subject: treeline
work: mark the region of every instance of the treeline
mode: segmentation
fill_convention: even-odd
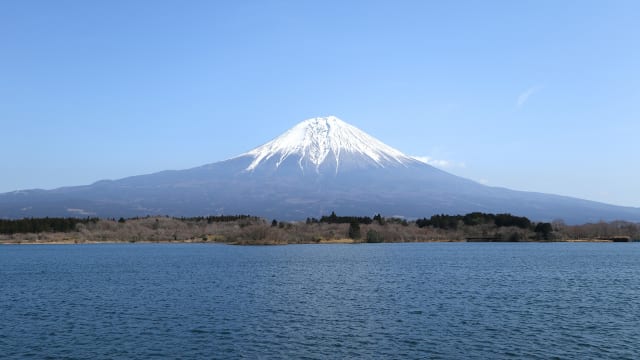
[[[258,220],[259,217],[247,215],[219,215],[215,216],[209,216],[187,217],[181,217],[177,218],[173,217],[173,219],[188,222],[196,222],[205,221],[209,224],[213,223],[226,222],[231,222],[241,220]],[[147,219],[153,216],[147,216],[145,217],[134,217],[126,219],[122,217],[117,221],[122,224],[128,220],[134,220]],[[165,216],[168,218],[170,216]]]
[[[462,224],[468,226],[473,226],[491,224],[499,228],[502,227],[517,227],[523,229],[527,229],[531,227],[532,223],[528,218],[516,216],[509,214],[496,214],[476,212],[472,212],[465,215],[432,215],[429,219],[425,218],[416,220],[417,227],[422,227],[429,226],[447,230],[451,229],[455,230]]]
[[[386,218],[378,214],[372,217],[362,216],[339,216],[333,212],[319,219],[309,218],[303,222],[279,222],[274,220],[270,223],[263,218],[247,215],[227,215],[173,218],[164,216],[113,219],[81,218],[32,218],[17,220],[0,220],[0,241],[6,243],[67,242],[113,242],[162,241],[218,242],[238,244],[275,244],[314,243],[331,241],[374,242],[456,241],[561,241],[584,240],[627,241],[640,240],[640,224],[625,222],[603,222],[578,225],[568,225],[560,221],[549,222],[533,222],[526,218],[509,214],[494,214],[475,212],[464,215],[437,215],[412,221],[393,217]]]
[[[205,216],[195,217],[182,217],[178,220],[185,221],[195,221],[193,222],[205,221],[209,224],[216,223],[228,222],[232,222],[242,220],[259,220],[260,218],[255,216],[245,215],[221,215],[217,216],[209,216],[203,217]]]
[[[60,232],[68,232],[76,230],[77,224],[97,223],[100,219],[96,218],[52,218],[47,217],[43,218],[27,218],[16,220],[6,220],[0,219],[0,234],[10,235],[14,234],[27,233]]]
[[[364,224],[370,224],[374,221],[371,217],[363,216],[365,217],[353,216],[337,216],[334,211],[328,216],[323,216],[318,220],[314,218],[308,219],[307,223],[316,223],[341,224],[349,224],[353,223]]]
[[[51,232],[55,233],[76,231],[79,224],[97,223],[100,219],[95,217],[81,218],[52,218],[47,217],[43,218],[27,218],[14,220],[0,219],[0,234],[8,235],[33,233],[36,234],[47,232]],[[248,221],[257,221],[261,219],[259,217],[247,215],[221,215],[217,216],[211,216],[189,217],[171,218],[183,222],[205,222],[209,224],[215,223],[234,222],[243,220]],[[124,223],[128,221],[135,221],[152,218],[150,215],[145,217],[134,217],[126,219],[121,217],[117,221],[119,223]],[[110,220],[115,221],[115,219]]]
[[[498,227],[509,227],[513,226],[524,229],[530,228],[533,224],[528,218],[516,216],[509,214],[495,214],[474,212],[464,215],[434,215],[429,218],[418,219],[414,222],[418,227],[422,228],[427,226],[445,230],[456,230],[461,225],[472,226],[492,224]],[[75,230],[77,224],[85,224],[89,222],[97,222],[99,218],[28,218],[16,220],[0,220],[0,234],[55,232],[66,232]],[[339,216],[333,211],[330,215],[322,216],[319,220],[315,218],[307,218],[306,223],[349,224],[354,223],[368,225],[375,222],[383,226],[386,222],[401,223],[408,226],[407,220],[394,218],[387,219],[378,214],[372,217],[364,216]],[[220,215],[218,216],[183,217],[173,218],[185,222],[195,222],[206,221],[208,224],[244,220],[250,220],[255,221],[261,219],[255,216],[245,215]],[[148,218],[133,217],[128,219],[120,218],[118,222],[123,223],[128,220],[136,220]]]
[[[404,225],[408,225],[408,221],[406,219],[396,218],[385,218],[378,214],[374,215],[373,218],[365,216],[337,216],[334,211],[329,216],[323,216],[319,219],[315,218],[306,218],[306,224],[315,224],[319,223],[336,224],[352,224],[354,223],[368,225],[374,223],[374,222],[380,225],[383,225],[389,222],[391,223],[395,223]]]

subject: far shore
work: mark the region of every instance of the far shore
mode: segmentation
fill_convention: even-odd
[[[14,220],[0,220],[0,244],[10,245],[15,244],[69,244],[178,243],[207,243],[237,245],[337,244],[380,243],[493,242],[570,242],[574,243],[595,242],[627,242],[640,241],[640,224],[620,222],[573,225],[567,225],[560,222],[548,223],[534,223],[526,218],[505,214],[472,213],[465,215],[435,215],[431,217],[409,221],[399,218],[341,216],[332,213],[319,219],[309,218],[304,221],[285,222],[265,219],[248,215],[227,215],[187,218],[177,218],[162,216],[124,219],[74,218],[33,218]]]
[[[0,245],[76,245],[99,244],[213,244],[251,246],[294,245],[307,244],[364,244],[367,242],[354,241],[353,239],[346,238],[342,239],[333,239],[321,240],[317,242],[305,242],[287,243],[271,241],[249,242],[238,243],[234,242],[227,242],[207,241],[195,239],[178,240],[130,241],[117,241],[113,240],[103,241],[81,241],[70,239],[51,241],[37,241],[30,240],[26,241],[20,240],[4,241],[0,241]],[[462,243],[538,243],[613,243],[613,240],[599,239],[567,239],[569,240],[545,241],[527,241],[509,242],[487,241],[446,240],[413,241],[403,242],[385,242],[388,243],[449,243],[453,242]]]

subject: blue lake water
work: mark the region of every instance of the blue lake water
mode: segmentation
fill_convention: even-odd
[[[246,247],[204,244],[136,244],[0,246],[0,358],[7,358],[341,358],[542,358],[590,358],[639,359],[640,353],[640,244],[540,244],[429,243],[423,244],[299,245],[268,247]]]

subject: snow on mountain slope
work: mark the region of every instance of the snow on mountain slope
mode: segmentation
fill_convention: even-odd
[[[390,166],[405,166],[416,161],[412,158],[372,137],[359,129],[333,116],[306,119],[273,140],[239,156],[252,156],[253,160],[246,170],[253,171],[269,160],[274,159],[277,168],[289,157],[297,158],[298,165],[303,172],[308,164],[317,172],[326,161],[331,161],[337,173],[343,159],[353,159],[354,156],[382,168]]]

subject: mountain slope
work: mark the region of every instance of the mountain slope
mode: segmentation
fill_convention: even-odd
[[[31,190],[0,194],[0,217],[11,218],[50,216],[78,216],[125,217],[155,214],[178,216],[243,213],[283,220],[298,220],[330,213],[357,215],[372,215],[379,212],[386,216],[425,217],[438,213],[456,214],[477,211],[498,213],[507,212],[540,220],[562,219],[570,223],[606,220],[640,221],[640,209],[616,206],[561,196],[517,191],[486,186],[450,174],[409,157],[335,117],[308,119],[269,142],[235,158],[187,170],[168,171],[110,181],[100,181],[91,185],[49,190]]]

